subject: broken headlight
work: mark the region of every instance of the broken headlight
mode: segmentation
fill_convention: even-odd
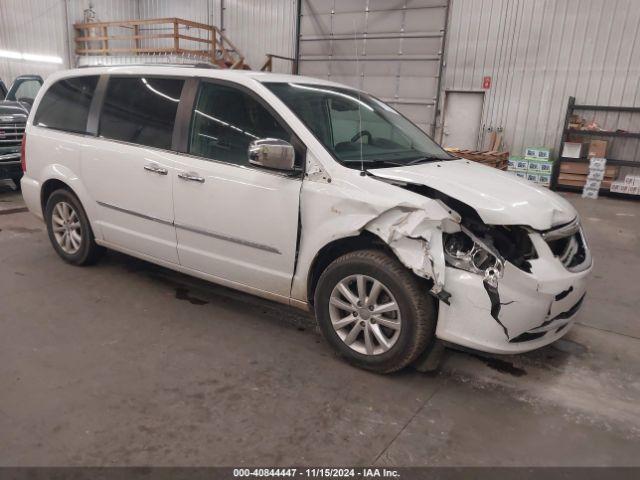
[[[504,265],[503,261],[497,252],[469,232],[461,231],[452,234],[444,233],[443,238],[444,251],[446,262],[451,266],[474,273],[481,275],[485,277],[497,278],[501,277]]]

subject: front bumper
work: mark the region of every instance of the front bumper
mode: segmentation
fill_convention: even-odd
[[[588,267],[579,272],[571,272],[555,257],[541,237],[537,236],[534,242],[540,258],[531,261],[531,273],[524,272],[508,262],[497,289],[499,299],[491,298],[481,276],[451,267],[445,269],[445,287],[451,295],[449,306],[441,301],[436,336],[443,340],[481,351],[499,354],[521,353],[539,348],[553,342],[563,336],[574,322],[585,297],[588,278],[592,270],[590,256]]]
[[[0,179],[17,178],[22,176],[21,164],[20,159],[20,151],[16,152],[4,152],[0,153]]]

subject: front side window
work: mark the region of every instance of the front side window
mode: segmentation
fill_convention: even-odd
[[[248,148],[250,143],[255,140],[265,138],[273,138],[290,141],[290,136],[273,115],[252,96],[236,88],[224,85],[204,82],[201,86],[193,115],[189,149],[189,153],[199,156],[238,165],[249,165],[248,158]]]
[[[152,77],[110,77],[100,119],[99,135],[106,138],[158,148],[171,149],[174,124],[184,80]]]
[[[30,103],[34,103],[33,102],[42,84],[39,80],[33,80],[29,79],[20,81],[13,85],[10,91],[7,96],[7,100],[22,101]]]
[[[370,167],[400,166],[438,160],[449,160],[453,158],[449,155],[420,129],[389,106],[367,94],[349,89],[329,86],[289,83],[266,83],[265,85],[273,92],[298,116],[339,162],[351,168]]]
[[[52,85],[43,96],[39,104],[34,120],[35,125],[76,133],[86,133],[87,120],[91,103],[98,81],[99,76],[83,76],[81,77],[63,79]]]

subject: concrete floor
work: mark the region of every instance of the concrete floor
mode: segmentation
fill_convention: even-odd
[[[449,350],[438,374],[421,374],[411,370],[385,377],[357,370],[335,357],[316,330],[312,319],[295,311],[111,252],[94,268],[76,268],[61,262],[50,246],[42,223],[21,210],[20,197],[4,187],[0,204],[0,465],[402,465],[520,465],[535,466],[640,465],[640,236],[640,203],[602,198],[595,201],[567,195],[581,212],[597,265],[580,321],[563,340],[539,351],[516,357],[485,358]]]

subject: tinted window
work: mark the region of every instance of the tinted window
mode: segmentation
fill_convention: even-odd
[[[147,77],[110,77],[101,116],[99,134],[104,137],[158,148],[167,149],[171,148],[174,123],[184,80]]]
[[[264,138],[274,138],[291,141],[290,136],[269,111],[250,95],[233,87],[208,83],[202,83],[193,117],[190,144],[190,154],[241,165],[249,165],[248,158],[248,146],[254,140]]]
[[[43,96],[35,116],[34,124],[50,128],[85,134],[90,105],[98,80],[98,76],[86,76],[61,80],[52,85]]]

